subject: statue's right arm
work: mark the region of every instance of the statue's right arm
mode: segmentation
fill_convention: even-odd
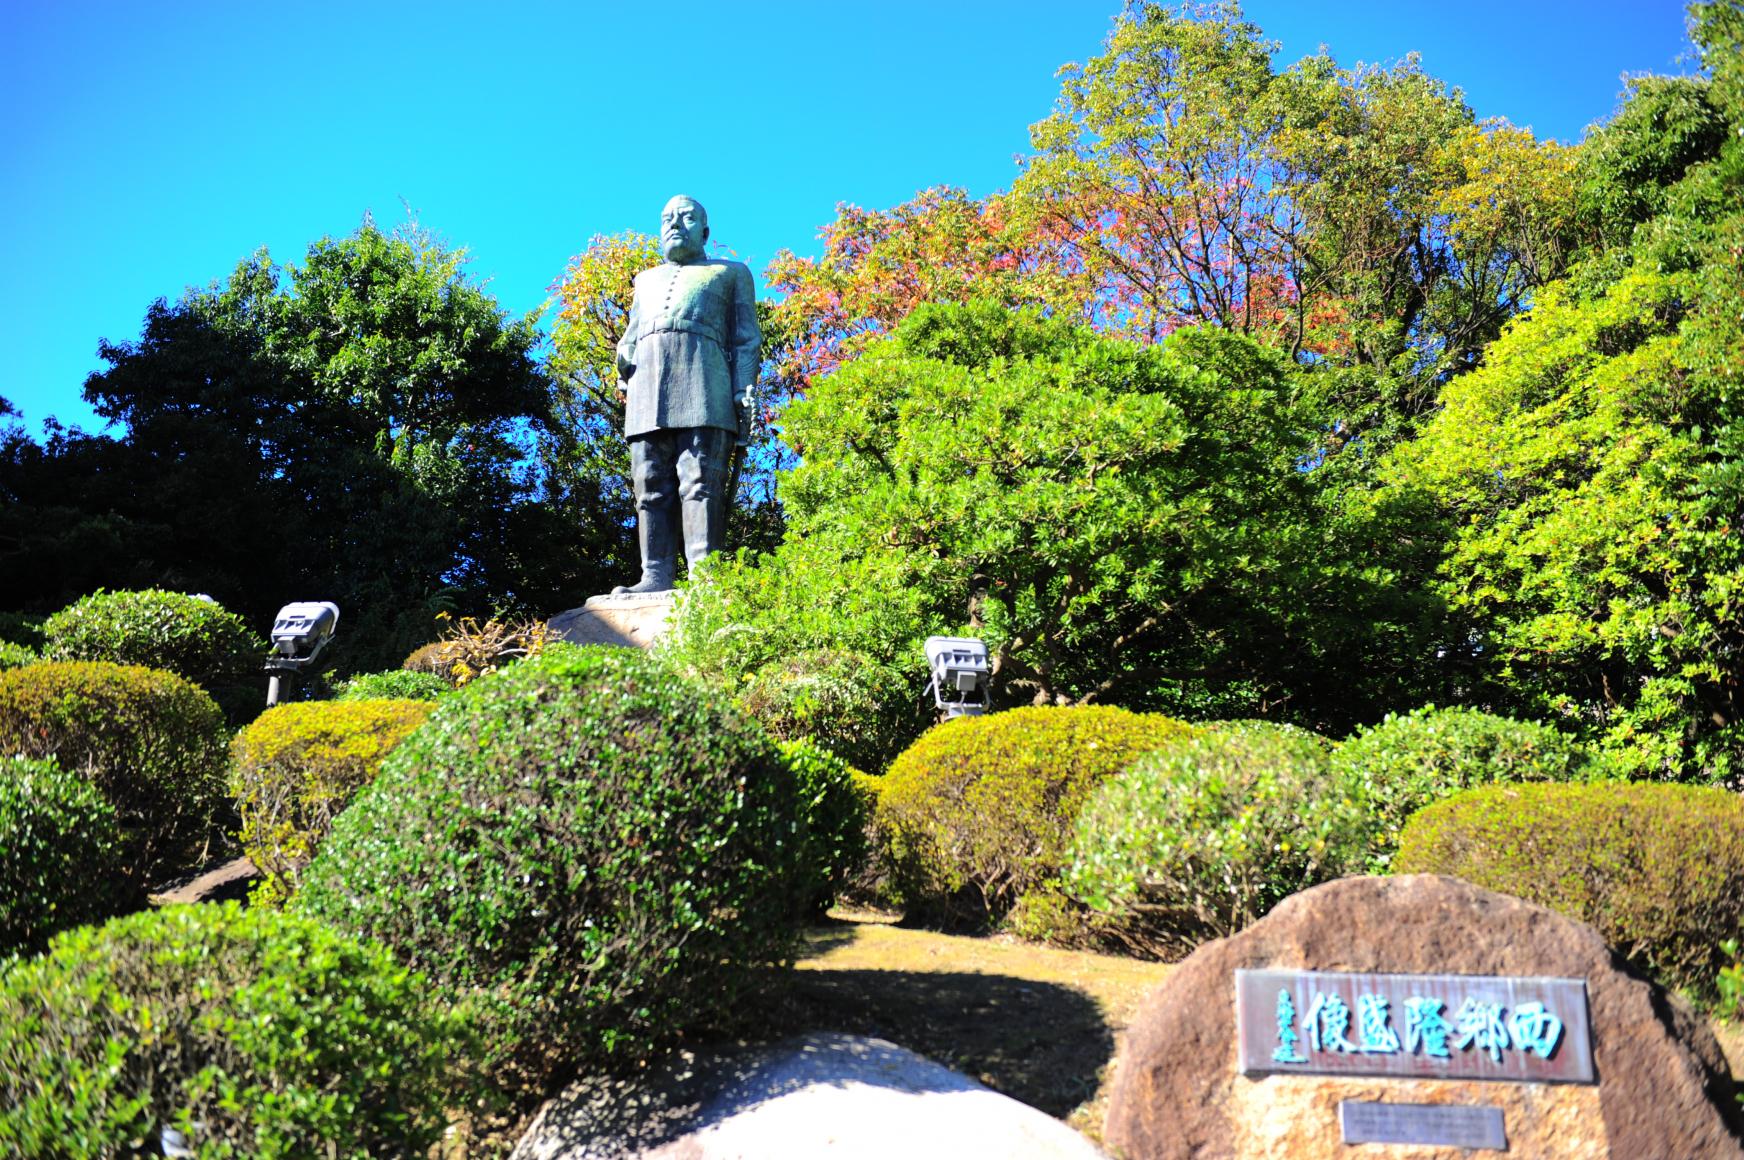
[[[632,376],[635,368],[634,357],[639,318],[639,294],[634,294],[628,314],[624,332],[617,344],[616,351],[616,361],[620,379],[627,380]]]

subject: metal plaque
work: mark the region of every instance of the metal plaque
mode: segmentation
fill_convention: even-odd
[[[1300,1073],[1541,1082],[1596,1083],[1585,980],[1577,979],[1449,975],[1417,975],[1275,970],[1234,971],[1241,1072],[1245,1075]]]
[[[1486,1105],[1437,1105],[1352,1101],[1339,1103],[1339,1115],[1343,1144],[1364,1143],[1451,1146],[1473,1149],[1507,1150],[1504,1115],[1501,1107]]]

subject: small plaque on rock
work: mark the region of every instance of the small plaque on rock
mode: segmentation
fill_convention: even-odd
[[[1346,1100],[1339,1103],[1340,1125],[1344,1144],[1392,1144],[1450,1146],[1474,1149],[1507,1150],[1504,1115],[1500,1107],[1484,1105],[1436,1105],[1356,1101]]]

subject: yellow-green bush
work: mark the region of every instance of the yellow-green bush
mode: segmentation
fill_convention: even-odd
[[[123,861],[135,883],[150,884],[159,873],[185,865],[214,833],[226,801],[224,778],[226,732],[221,712],[210,696],[188,680],[165,671],[110,663],[46,661],[0,673],[0,754],[55,759],[63,769],[87,778],[114,808],[123,836]]]
[[[897,758],[884,777],[876,816],[898,896],[916,916],[949,924],[1002,919],[1027,893],[1054,890],[1078,813],[1095,787],[1145,753],[1192,728],[1162,715],[1142,715],[1111,707],[1027,708],[979,717],[959,718],[932,728]]]
[[[1615,782],[1590,785],[1532,784],[1493,786],[1465,792],[1417,812],[1405,826],[1394,868],[1400,873],[1443,873],[1535,902],[1594,926],[1629,961],[1664,984],[1708,995],[1725,960],[1719,944],[1744,932],[1744,797],[1716,788]]]
[[[433,704],[422,700],[365,700],[288,703],[270,709],[237,735],[231,746],[231,783],[241,817],[243,849],[265,876],[256,894],[258,900],[276,905],[293,893],[298,876],[332,828],[332,821],[376,774],[384,757],[425,720]]]

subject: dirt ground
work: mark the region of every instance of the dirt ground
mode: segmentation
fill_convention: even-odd
[[[1016,1099],[1062,1119],[1091,1138],[1099,1140],[1107,1084],[1117,1046],[1143,995],[1169,975],[1172,966],[1120,957],[1044,947],[1000,937],[963,937],[895,926],[893,915],[837,910],[830,925],[808,931],[806,949],[778,999],[776,1018],[780,1030],[835,1030],[880,1037],[932,1058]]]

